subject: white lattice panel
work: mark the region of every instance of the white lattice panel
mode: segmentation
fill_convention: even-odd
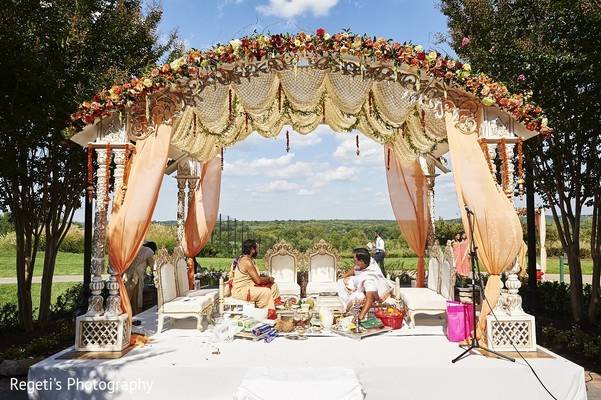
[[[487,331],[488,345],[491,350],[500,351],[515,351],[515,347],[520,351],[536,351],[536,337],[535,318],[528,314],[511,315],[501,314],[497,314],[497,318],[491,315],[487,316]]]
[[[77,351],[120,351],[129,346],[131,332],[130,325],[127,319],[127,315],[123,314],[117,317],[108,317],[104,316],[94,317],[84,315],[77,318],[76,323],[76,339],[75,347]]]

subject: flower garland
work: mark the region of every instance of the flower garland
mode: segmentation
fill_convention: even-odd
[[[94,185],[93,178],[94,174],[93,161],[94,148],[90,145],[88,145],[87,150],[87,191],[88,201],[91,202],[93,201],[94,191]]]
[[[502,188],[506,195],[511,198],[513,193],[513,189],[509,187],[509,169],[507,151],[506,146],[506,142],[505,138],[501,138],[499,147],[502,163]]]
[[[483,138],[479,139],[478,140],[481,148],[485,158],[491,174],[494,179],[493,166],[492,162],[488,149],[488,145]]]
[[[222,67],[269,59],[282,58],[289,60],[296,66],[301,58],[314,62],[327,56],[333,65],[341,63],[349,55],[358,58],[364,71],[363,63],[375,61],[392,67],[395,72],[408,67],[414,71],[421,70],[431,77],[440,79],[447,85],[457,87],[476,96],[487,106],[496,105],[510,114],[529,129],[547,135],[552,132],[541,108],[530,102],[530,93],[509,93],[506,86],[485,75],[473,73],[469,64],[461,63],[433,50],[426,52],[422,46],[345,32],[330,35],[321,28],[313,35],[302,32],[295,34],[275,34],[271,35],[257,34],[233,40],[226,44],[219,44],[205,51],[193,49],[186,55],[160,67],[155,67],[140,78],[133,78],[128,82],[100,92],[89,101],[82,103],[76,112],[71,115],[71,121],[67,134],[72,135],[99,118],[107,117],[116,111],[122,111],[151,94],[168,87],[177,87],[180,78],[215,78]]]

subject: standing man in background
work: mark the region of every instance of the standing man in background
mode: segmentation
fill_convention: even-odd
[[[376,232],[375,243],[375,249],[374,258],[375,260],[378,264],[383,274],[385,275],[384,261],[385,255],[385,244],[379,232]]]

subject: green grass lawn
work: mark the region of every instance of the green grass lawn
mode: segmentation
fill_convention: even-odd
[[[12,302],[13,303],[17,302],[17,284],[4,284],[0,286],[0,305]],[[53,283],[52,290],[52,305],[56,302],[57,297],[73,286],[74,286],[78,283],[73,282],[65,283],[61,282],[59,283]],[[34,283],[32,286],[32,300],[33,308],[35,309],[39,308],[41,284]],[[37,317],[37,309],[34,313],[34,317]]]
[[[55,275],[83,275],[83,254],[67,253],[60,252],[57,257]],[[387,270],[400,270],[415,269],[417,265],[417,257],[396,258],[390,257],[385,259],[385,266]],[[15,277],[15,254],[11,253],[7,254],[3,252],[0,256],[0,277]],[[229,270],[232,258],[197,258],[202,267],[212,269],[225,271]],[[550,257],[548,261],[547,273],[554,274],[559,274],[559,257]],[[42,271],[44,253],[39,251],[34,272],[34,276],[40,276]],[[592,274],[592,259],[582,259],[582,268],[584,274]],[[346,268],[351,264],[351,257],[342,257],[342,266]],[[262,259],[258,259],[257,263],[260,269],[264,269],[264,264]],[[568,267],[565,263],[565,272],[567,275]]]
[[[83,254],[58,252],[55,270],[55,275],[83,275]],[[12,253],[4,251],[0,253],[0,277],[12,277],[16,276],[15,271],[16,267],[15,262],[16,253],[12,252]],[[41,276],[43,268],[44,254],[43,252],[38,252],[35,263],[34,276]]]

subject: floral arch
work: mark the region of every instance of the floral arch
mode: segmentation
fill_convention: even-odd
[[[487,285],[491,305],[499,295],[500,274],[512,266],[522,245],[521,226],[510,200],[515,190],[505,184],[511,174],[505,171],[502,189],[495,182],[488,144],[499,147],[500,153],[535,134],[551,134],[543,111],[524,93],[510,93],[504,85],[471,70],[470,66],[416,45],[344,32],[331,35],[320,29],[315,33],[256,35],[218,45],[207,51],[192,50],[174,62],[153,68],[144,76],[102,91],[73,114],[66,135],[89,149],[89,188],[93,175],[91,158],[95,150],[98,161],[91,297],[88,317],[132,315],[122,278],[143,242],[155,206],[163,175],[178,170],[178,241],[188,258],[198,254],[211,235],[218,211],[223,148],[233,146],[254,131],[266,137],[276,137],[286,124],[305,135],[324,123],[339,132],[358,130],[385,146],[386,171],[392,207],[402,233],[421,260],[417,284],[423,284],[423,263],[430,220],[429,199],[436,161],[445,152],[450,152],[459,203],[467,232],[467,216],[463,209],[467,205],[475,214],[474,234],[481,260],[491,275]],[[104,307],[102,278],[105,235],[107,235],[111,277],[106,284],[110,294]],[[113,206],[107,228],[110,164],[115,157]],[[185,186],[189,189],[185,215]],[[485,321],[487,312],[483,311],[480,321]]]

